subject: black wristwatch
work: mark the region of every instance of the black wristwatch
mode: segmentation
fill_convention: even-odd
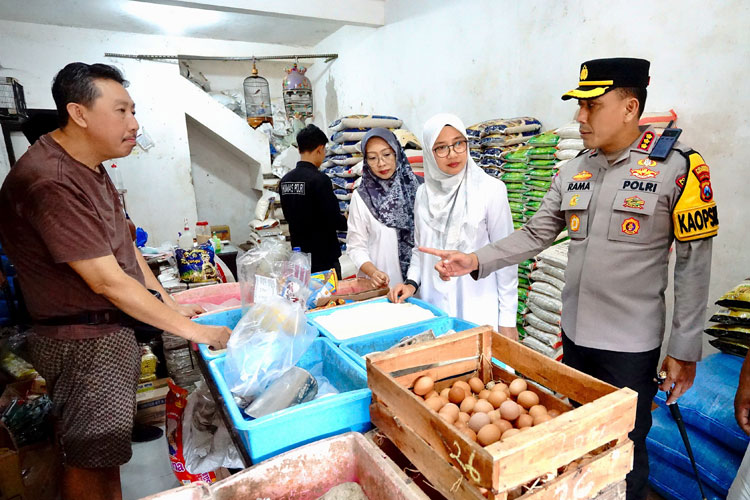
[[[414,281],[410,279],[408,279],[404,281],[405,286],[406,285],[412,285],[415,289],[415,294],[418,290],[420,285],[418,284]]]

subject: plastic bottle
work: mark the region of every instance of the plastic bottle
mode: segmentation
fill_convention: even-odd
[[[217,235],[214,231],[211,240],[212,244],[214,248],[214,252],[217,253],[221,252],[222,248],[221,240],[220,239]]]
[[[300,247],[294,247],[292,253],[289,258],[289,272],[288,274],[298,279],[306,286],[309,284],[311,267],[310,258],[308,254],[302,253]]]
[[[184,250],[189,250],[193,248],[193,244],[194,236],[189,226],[187,217],[184,220],[184,226],[183,230],[180,234],[178,241],[178,246]]]
[[[208,221],[198,221],[196,224],[196,233],[197,243],[202,245],[207,242],[211,239],[211,233],[208,227]]]
[[[118,191],[124,190],[124,187],[122,179],[121,172],[118,168],[116,164],[112,163],[110,168],[111,168],[110,172],[113,183]]]

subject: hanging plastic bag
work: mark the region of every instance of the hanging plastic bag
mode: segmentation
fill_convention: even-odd
[[[237,260],[237,266],[243,312],[247,312],[248,308],[254,303],[259,303],[279,294],[283,285],[282,278],[284,270],[284,264],[289,258],[290,250],[284,241],[276,239],[266,239],[258,246],[238,255]]]
[[[225,380],[233,393],[249,403],[261,394],[270,384],[298,362],[317,335],[317,330],[306,322],[303,302],[293,303],[279,296],[274,296],[264,302],[253,305],[238,322],[228,342],[224,373]]]

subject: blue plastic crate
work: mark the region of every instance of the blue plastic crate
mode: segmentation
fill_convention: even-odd
[[[396,344],[405,337],[412,336],[432,329],[436,336],[440,336],[451,330],[458,332],[473,328],[479,325],[458,318],[441,317],[389,330],[380,333],[345,341],[340,344],[340,349],[354,360],[362,369],[366,370],[366,364],[365,355],[373,352],[386,350]]]
[[[357,302],[350,305],[346,305],[312,312],[307,314],[308,322],[314,326],[322,335],[329,339],[337,345],[352,339],[338,339],[316,321],[316,318],[328,315],[346,308],[357,307],[364,304],[368,304],[374,302],[388,302],[387,296],[382,298],[364,302]],[[406,301],[413,304],[430,311],[437,317],[447,317],[446,313],[432,305],[418,299],[410,298]],[[379,332],[375,332],[353,338],[362,339],[373,338],[395,329],[390,329]],[[403,325],[397,328],[402,328],[410,325]],[[429,320],[422,320],[421,322]]]
[[[235,402],[223,375],[225,356],[209,361],[209,370],[223,398],[233,423],[254,464],[289,450],[317,440],[351,431],[365,432],[371,428],[369,409],[371,401],[371,392],[367,387],[366,376],[358,366],[329,340],[318,337],[296,365],[308,370],[322,361],[324,375],[340,393],[304,403],[249,421]]]
[[[238,307],[235,309],[214,313],[205,314],[193,319],[194,322],[204,325],[225,326],[232,330],[237,324],[242,316],[242,308]],[[209,349],[209,346],[205,344],[199,344],[199,351],[203,358],[208,361],[214,359],[222,357],[226,355],[226,350],[222,350],[218,352]]]

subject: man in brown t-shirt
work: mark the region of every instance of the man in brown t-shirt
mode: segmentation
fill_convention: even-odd
[[[119,467],[131,457],[130,435],[133,422],[140,355],[129,321],[133,318],[191,340],[224,349],[230,333],[228,328],[198,325],[188,319],[197,309],[178,305],[165,292],[133,244],[118,193],[101,164],[105,160],[127,156],[135,145],[137,126],[133,102],[125,88],[126,83],[118,69],[100,64],[70,63],[56,75],[52,88],[61,128],[39,138],[17,162],[0,188],[0,241],[15,266],[34,325],[29,341],[34,365],[47,382],[58,419],[58,434],[64,455],[63,498],[121,499]],[[146,289],[158,291],[164,299],[163,304]]]

